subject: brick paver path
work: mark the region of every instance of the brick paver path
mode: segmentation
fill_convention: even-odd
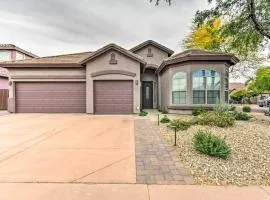
[[[153,123],[157,123],[146,119],[135,119],[135,128],[136,162],[136,175],[137,183],[156,184],[193,184],[193,179],[182,166],[173,147],[169,146],[161,137],[159,133],[158,127]]]

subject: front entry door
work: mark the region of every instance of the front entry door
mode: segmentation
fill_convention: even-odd
[[[153,82],[144,81],[143,83],[142,81],[142,107],[145,109],[153,109]]]

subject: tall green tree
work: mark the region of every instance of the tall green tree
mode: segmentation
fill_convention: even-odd
[[[230,37],[231,43],[231,51],[237,51],[239,54],[248,56],[248,52],[257,51],[263,46],[270,40],[270,0],[207,0],[210,4],[211,8],[206,10],[198,11],[195,16],[194,24],[198,26],[207,22],[213,21],[217,18],[220,18],[224,22],[222,33],[224,37]],[[170,5],[174,2],[171,0],[162,0]],[[158,5],[161,0],[155,0],[153,1]],[[153,0],[149,0],[152,2]]]
[[[265,67],[260,69],[259,69],[256,74],[256,76],[252,84],[252,87],[261,92],[270,92],[270,67]]]
[[[258,57],[258,53],[269,44],[270,34],[270,0],[204,0],[210,3],[211,8],[196,12],[191,33],[184,41],[184,45],[186,48],[193,47],[197,47],[209,50],[219,50],[235,54],[242,62],[239,64],[230,68],[234,78],[242,77],[249,78],[256,70],[261,63],[262,59]],[[214,22],[217,18],[221,20],[222,24],[219,31],[215,30],[207,29],[208,31],[202,39],[206,39],[208,45],[202,46],[200,41],[193,37],[201,31],[202,27],[205,27]],[[173,0],[150,0],[158,5],[162,1],[173,5]],[[208,41],[209,37],[206,37],[213,34],[212,40]],[[221,40],[216,40],[217,38],[221,38]]]

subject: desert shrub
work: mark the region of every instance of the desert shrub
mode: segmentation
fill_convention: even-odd
[[[225,138],[221,138],[212,134],[210,131],[199,130],[195,135],[194,138],[194,145],[195,149],[201,153],[211,156],[218,157],[224,159],[225,159],[229,156],[231,151],[229,147],[226,143]]]
[[[266,116],[270,116],[270,110],[266,111],[264,111],[264,115]]]
[[[251,107],[249,106],[244,106],[242,109],[242,111],[247,113],[248,111],[248,113],[251,112]]]
[[[170,121],[170,119],[166,116],[168,115],[164,115],[163,118],[161,118],[160,122],[163,123],[169,123]]]
[[[213,108],[215,112],[220,113],[226,112],[232,110],[230,109],[234,109],[236,108],[231,108],[234,106],[226,103],[218,103],[216,104],[215,104],[214,108]]]
[[[235,111],[234,110],[233,115],[236,120],[242,120],[246,121],[252,118],[251,116],[244,112],[239,112]]]
[[[235,111],[236,110],[236,106],[234,105],[229,105],[228,110],[229,111]]]
[[[193,121],[189,120],[185,120],[175,119],[176,120],[172,120],[170,123],[170,127],[174,128],[172,129],[176,128],[176,131],[183,131],[188,129],[188,127],[189,129],[192,124],[193,126]]]
[[[213,126],[224,127],[228,127],[233,125],[235,121],[235,118],[228,112],[217,112],[213,111],[215,112],[210,112],[204,113],[199,116],[198,117],[198,124],[203,125]]]
[[[201,107],[194,108],[192,111],[192,115],[195,116],[197,116],[203,113],[207,112],[207,110],[201,106]]]
[[[147,116],[148,114],[149,113],[143,110],[141,110],[139,114],[139,116]]]

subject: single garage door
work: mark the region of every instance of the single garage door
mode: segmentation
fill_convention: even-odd
[[[86,113],[86,83],[71,82],[61,83],[51,82],[41,83],[29,82],[27,83],[16,83],[16,112],[21,113]]]
[[[94,112],[97,114],[129,114],[133,113],[133,82],[131,81],[95,81],[94,84]]]

